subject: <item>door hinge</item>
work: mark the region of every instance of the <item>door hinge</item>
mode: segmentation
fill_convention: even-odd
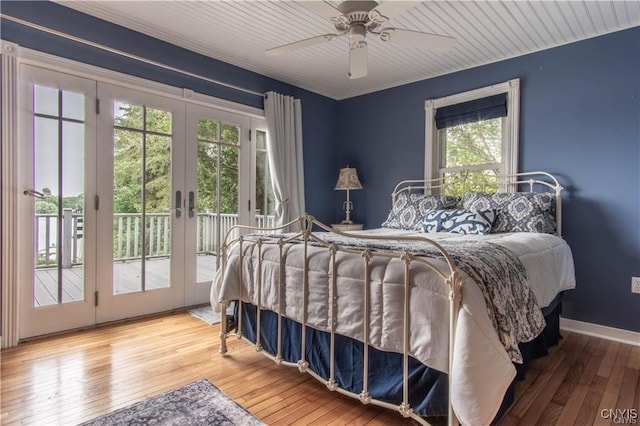
[[[252,129],[249,129],[249,141],[252,141]]]
[[[99,292],[97,291],[95,291],[94,298],[94,305],[97,307],[99,303],[98,304],[99,300]]]
[[[251,211],[251,200],[248,200],[248,211]]]
[[[96,114],[100,114],[100,100],[96,98],[95,106],[95,110]]]
[[[95,195],[94,202],[94,206],[96,211],[100,209],[99,208],[100,200],[98,195]]]

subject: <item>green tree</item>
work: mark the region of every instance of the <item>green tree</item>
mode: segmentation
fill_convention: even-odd
[[[220,213],[233,214],[238,213],[239,130],[237,126],[209,120],[200,120],[198,132],[198,164],[197,169],[198,191],[198,211],[202,212],[206,211],[217,212],[217,202],[218,168],[217,164],[218,156],[220,160]],[[218,126],[220,126],[220,143],[217,143],[217,134]]]
[[[37,200],[35,203],[35,210],[37,214],[57,214],[58,212],[58,208],[57,204],[52,203],[45,200]]]
[[[114,213],[140,213],[142,209],[142,178],[144,173],[146,184],[145,191],[146,203],[145,207],[147,212],[166,212],[170,209],[171,173],[171,128],[172,113],[141,106],[116,103],[117,110],[115,118],[114,143]]]
[[[445,168],[462,167],[501,163],[502,137],[502,118],[485,120],[444,128],[446,141],[445,156]],[[496,183],[500,170],[494,169],[464,172],[464,182],[457,180],[448,183],[453,189],[453,193],[460,194],[466,191],[473,190],[495,191],[497,187]]]

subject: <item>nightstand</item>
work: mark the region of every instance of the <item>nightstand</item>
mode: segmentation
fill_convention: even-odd
[[[343,232],[361,230],[363,229],[363,224],[358,224],[355,223],[351,224],[332,224],[331,226],[333,230],[335,230]]]

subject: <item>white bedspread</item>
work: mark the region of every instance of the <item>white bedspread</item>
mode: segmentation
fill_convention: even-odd
[[[489,424],[497,412],[507,389],[515,376],[515,370],[489,319],[483,296],[477,285],[463,273],[465,279],[461,309],[458,318],[453,364],[452,405],[462,424],[477,425]],[[330,326],[330,307],[333,299],[337,304],[336,332],[363,341],[363,311],[364,261],[360,255],[338,253],[338,290],[334,300],[331,284],[330,252],[325,248],[309,246],[309,305],[307,313],[307,324],[320,330],[328,331]],[[525,266],[529,283],[541,307],[547,306],[559,292],[576,287],[571,251],[565,241],[558,237],[545,234],[521,233],[470,236],[443,233],[425,234],[381,228],[358,232],[359,234],[414,235],[435,239],[488,239],[509,249],[519,257]],[[410,349],[412,355],[429,367],[448,373],[448,287],[442,279],[423,265],[414,271],[411,293],[411,326]],[[404,265],[400,260],[375,257],[371,262],[370,344],[380,349],[402,352],[402,333]],[[257,292],[257,245],[244,242],[243,281],[239,287],[238,251],[229,255],[229,265],[224,276],[219,275],[212,286],[211,303],[217,311],[220,303],[240,299],[277,312],[279,272],[279,247],[263,245],[262,288],[260,301]],[[286,317],[302,322],[302,284],[304,253],[302,244],[286,245],[287,255],[286,278],[284,292]],[[437,264],[444,266],[443,262],[432,260]]]

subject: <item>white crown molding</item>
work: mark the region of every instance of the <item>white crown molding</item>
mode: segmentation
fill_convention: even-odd
[[[560,321],[560,329],[567,331],[605,339],[635,346],[640,346],[640,333],[601,325],[563,318],[561,316]]]

